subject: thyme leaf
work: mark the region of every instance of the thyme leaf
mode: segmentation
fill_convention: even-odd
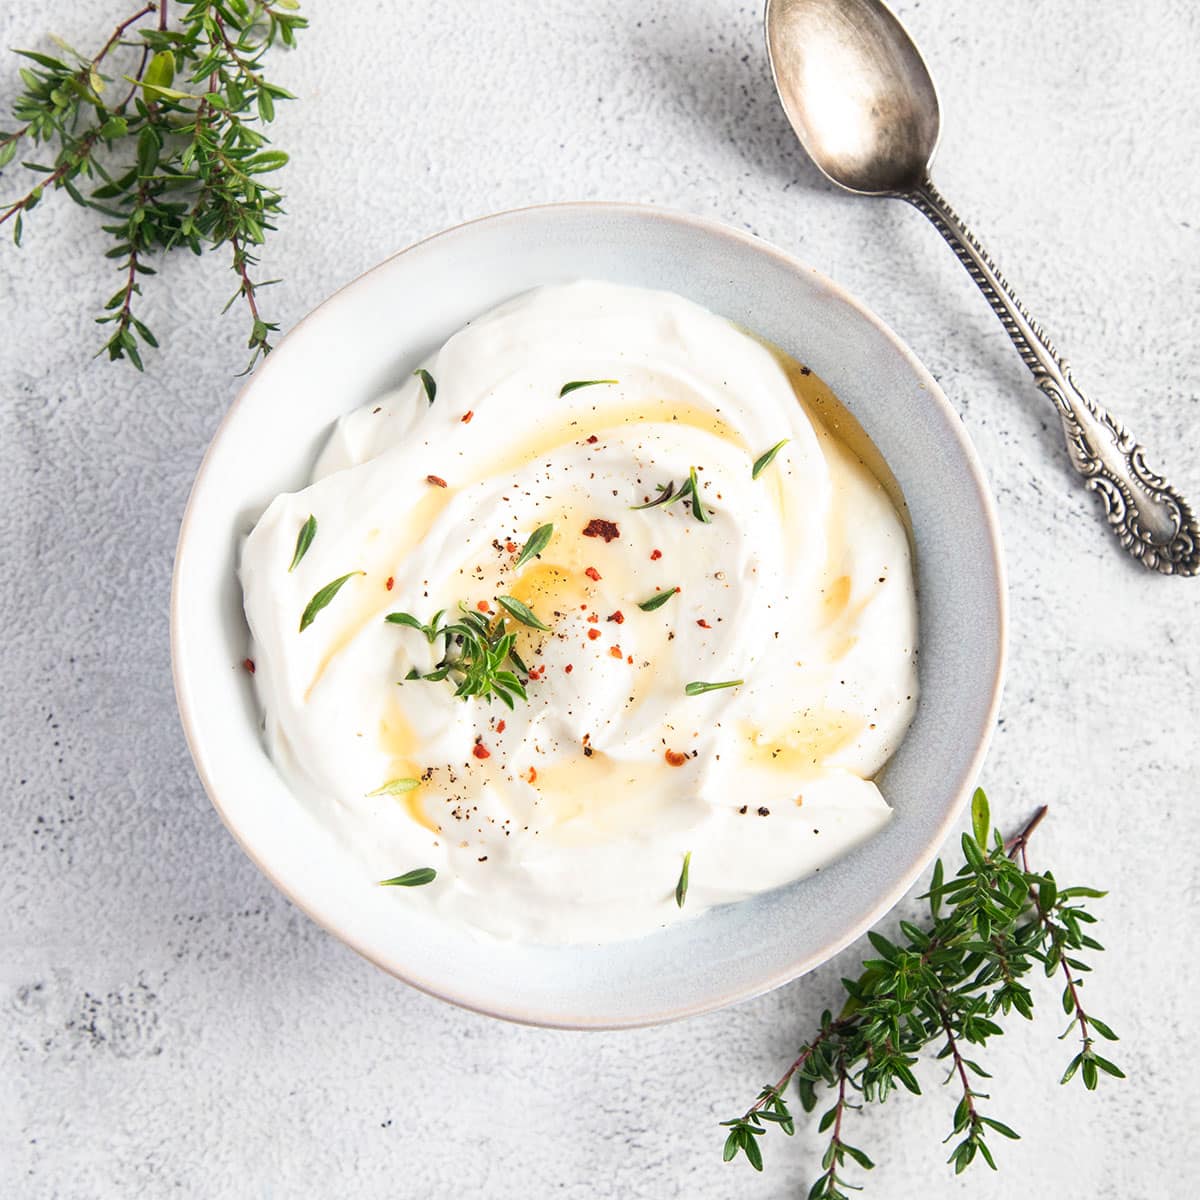
[[[559,399],[574,391],[583,388],[600,385],[615,385],[620,382],[615,379],[600,379],[596,380],[572,381],[564,384],[560,390]]]
[[[437,872],[434,868],[424,867],[412,870],[402,875],[379,881],[379,886],[390,886],[411,887],[427,885],[437,877]]]
[[[397,778],[389,781],[373,791],[366,793],[367,798],[385,795],[400,795],[412,791],[419,787],[420,780],[412,778]]]
[[[295,546],[294,555],[288,570],[290,574],[303,558],[310,546],[315,536],[317,529],[317,521],[311,513],[302,526],[298,534]]]
[[[550,627],[543,623],[526,604],[511,596],[498,596],[497,603],[519,622],[535,629],[548,632]]]
[[[711,691],[733,687],[742,686],[744,681],[740,679],[720,682],[707,682],[697,681],[688,683],[684,689],[687,696],[697,696]]]
[[[638,608],[647,612],[653,611],[661,607],[674,595],[681,589],[674,586],[657,593],[649,599],[643,602],[638,603]]]
[[[298,632],[302,632],[312,624],[318,613],[328,606],[346,582],[355,575],[365,575],[364,571],[359,570],[350,572],[327,584],[315,593],[302,614]]]
[[[786,438],[781,440],[760,456],[754,463],[752,469],[752,480],[756,480],[759,476],[774,459],[781,448],[791,440]]]
[[[514,565],[514,569],[519,568],[530,559],[541,553],[546,547],[552,538],[554,531],[554,524],[544,524],[536,529],[525,544],[519,556]]]
[[[687,896],[689,881],[690,864],[693,852],[689,851],[684,856],[682,867],[675,890],[675,899],[678,907],[682,908]]]
[[[437,385],[435,380],[428,370],[421,368],[417,368],[412,374],[421,380],[429,405],[433,404],[435,400],[437,392]]]

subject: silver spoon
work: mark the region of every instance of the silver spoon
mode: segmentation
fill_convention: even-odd
[[[1194,575],[1200,572],[1200,528],[1184,498],[1144,463],[1142,447],[1114,416],[1084,395],[1039,324],[1033,320],[974,236],[934,187],[928,173],[941,131],[938,98],[929,72],[903,26],[879,0],[767,0],[765,16],[767,49],[774,80],[787,117],[814,163],[832,182],[856,194],[897,198],[909,202],[933,222],[989,301],[1037,383],[1059,412],[1072,465],[1102,499],[1109,524],[1125,549],[1148,568],[1167,574]]]

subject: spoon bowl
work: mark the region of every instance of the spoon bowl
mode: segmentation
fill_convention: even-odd
[[[767,51],[775,83],[786,114],[802,145],[820,170],[836,185],[859,194],[882,196],[908,192],[922,184],[937,147],[940,131],[940,109],[934,84],[922,58],[900,23],[888,10],[870,0],[766,0]]]

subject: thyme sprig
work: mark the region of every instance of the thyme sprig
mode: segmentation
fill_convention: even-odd
[[[1087,886],[1060,888],[1050,872],[1032,872],[1026,855],[1029,837],[1046,812],[1043,806],[1021,832],[1008,842],[991,830],[987,797],[980,789],[972,802],[973,831],[962,838],[963,864],[949,880],[939,860],[928,891],[929,921],[923,927],[901,920],[902,939],[894,941],[875,931],[868,935],[877,957],[867,959],[858,978],[842,981],[847,997],[838,1017],[826,1009],[815,1032],[777,1082],[766,1086],[742,1116],[726,1121],[725,1161],[743,1153],[755,1169],[762,1170],[761,1138],[771,1124],[793,1135],[796,1123],[785,1093],[794,1080],[802,1110],[812,1113],[822,1087],[834,1098],[819,1120],[819,1131],[830,1135],[808,1200],[847,1200],[847,1170],[874,1166],[867,1154],[846,1140],[844,1129],[850,1112],[865,1103],[882,1102],[897,1088],[920,1094],[916,1071],[922,1050],[935,1046],[959,1095],[947,1141],[957,1138],[948,1160],[959,1174],[978,1158],[996,1168],[988,1134],[1017,1139],[1015,1130],[980,1110],[987,1097],[976,1084],[988,1074],[972,1056],[1005,1031],[999,1021],[1014,1014],[1033,1019],[1033,994],[1023,979],[1037,966],[1064,979],[1062,1003],[1071,1020],[1063,1036],[1076,1032],[1081,1045],[1062,1078],[1064,1084],[1078,1073],[1089,1090],[1097,1086],[1101,1073],[1123,1079],[1121,1069],[1096,1051],[1097,1038],[1117,1040],[1111,1029],[1082,1007],[1080,975],[1089,969],[1079,954],[1103,949],[1085,930],[1095,919],[1078,901],[1105,894]]]
[[[270,149],[263,128],[274,119],[276,102],[294,97],[263,76],[263,57],[274,45],[294,46],[296,33],[307,25],[295,0],[199,0],[175,5],[159,0],[143,5],[119,23],[97,53],[88,57],[63,45],[60,55],[18,50],[32,65],[19,70],[24,87],[12,107],[14,127],[0,133],[0,168],[15,158],[21,147],[54,149],[50,163],[26,159],[20,164],[36,176],[22,196],[0,204],[0,225],[11,220],[14,242],[21,242],[25,218],[49,191],[64,190],[75,203],[108,219],[102,226],[113,242],[106,256],[116,262],[121,281],[96,322],[109,327],[101,352],[142,369],[141,347],[159,344],[141,316],[142,280],[156,273],[150,261],[173,249],[227,249],[238,286],[225,308],[243,300],[250,318],[248,370],[271,349],[271,335],[279,327],[261,316],[257,293],[271,282],[255,279],[259,250],[282,209],[282,194],[261,178],[288,162],[285,152]],[[119,50],[138,54],[132,74],[110,75],[110,63]]]
[[[455,685],[455,696],[463,698],[480,697],[490,701],[494,696],[510,709],[514,709],[514,697],[528,700],[525,684],[516,672],[528,677],[530,672],[515,650],[515,633],[509,632],[507,617],[502,615],[492,620],[460,603],[457,621],[444,623],[445,609],[437,612],[429,623],[423,623],[408,612],[390,613],[385,619],[388,623],[404,625],[422,632],[431,645],[442,639],[444,644],[442,657],[431,672],[423,673],[413,668],[405,677],[406,681],[421,680],[437,682],[448,680]],[[505,597],[509,614],[516,605],[536,621],[532,611],[510,597]],[[534,628],[547,628],[539,622]]]
[[[687,478],[677,485],[673,482],[656,485],[657,497],[642,504],[631,506],[631,510],[635,511],[662,506],[670,506],[680,501],[687,501],[693,518],[702,523],[711,523],[711,515],[702,502],[696,467],[691,467]]]

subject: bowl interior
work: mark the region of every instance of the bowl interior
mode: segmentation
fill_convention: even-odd
[[[653,1023],[708,1010],[782,984],[818,964],[854,939],[902,896],[943,840],[972,786],[994,722],[1004,651],[1004,584],[993,508],[965,431],[930,376],[884,325],[822,276],[762,242],[713,223],[641,207],[580,204],[517,211],[470,223],[418,244],[345,287],[301,323],[249,382],[219,429],[193,489],[179,542],[172,605],[173,664],[183,726],[205,788],[225,822],[257,865],[309,915],[386,970],[431,993],[480,1011],[520,1021],[570,1027],[610,1027]],[[287,791],[266,755],[248,675],[239,667],[249,644],[234,567],[238,542],[277,493],[302,487],[334,419],[406,378],[415,364],[471,318],[530,287],[587,277],[677,291],[766,338],[813,368],[855,415],[887,459],[908,501],[916,543],[921,635],[921,699],[914,725],[886,771],[886,792],[895,816],[878,837],[813,877],[644,939],[601,947],[538,948],[487,941],[391,903]]]

